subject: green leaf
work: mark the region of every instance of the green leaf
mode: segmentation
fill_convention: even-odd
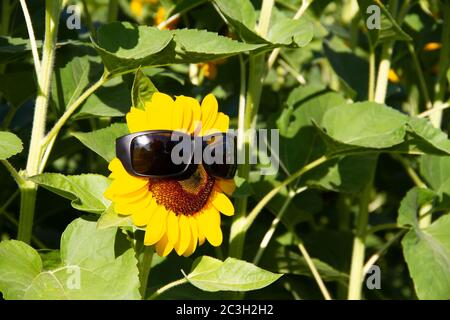
[[[36,276],[41,272],[42,264],[39,254],[30,246],[22,242],[14,240],[8,240],[0,242],[0,291],[5,299],[12,300],[22,299],[29,285]]]
[[[446,300],[450,299],[450,232],[450,214],[441,217],[425,229],[420,229],[416,226],[407,233],[402,241],[403,251],[408,267],[411,276],[413,280],[417,296],[421,299],[439,299]]]
[[[351,155],[340,158],[333,162],[327,163],[303,175],[300,182],[311,187],[323,189],[331,191],[353,193],[360,192],[366,186],[370,179],[368,172],[372,172],[375,168],[377,163],[377,157],[372,154],[365,154],[361,155]]]
[[[111,245],[114,241],[116,229],[101,230],[97,230],[95,222],[90,222],[80,219],[76,219],[65,230],[61,238],[61,256],[62,262],[66,265],[79,265],[91,269],[105,264],[115,259],[114,250],[111,250]],[[91,236],[95,234],[95,238]]]
[[[6,64],[17,61],[23,60],[29,55],[31,55],[31,50],[30,41],[27,39],[19,38],[4,36],[0,36],[0,64]],[[37,40],[37,45],[39,50],[41,48],[42,42]]]
[[[116,123],[106,128],[97,130],[90,132],[85,133],[79,132],[72,133],[77,139],[87,147],[99,155],[104,159],[109,162],[116,157],[115,144],[116,139],[121,136],[128,134],[129,132],[127,125],[120,123]]]
[[[239,38],[248,43],[257,43],[266,45],[263,49],[267,50],[277,47],[302,47],[308,44],[313,39],[313,25],[305,19],[298,19],[296,20],[288,18],[279,12],[272,21],[266,38],[261,37],[256,30],[257,20],[257,14],[252,4],[249,0],[213,0],[216,7],[225,18],[229,24],[233,27]]]
[[[75,176],[68,176],[57,173],[44,173],[30,178],[32,181],[49,190],[59,195],[72,201],[72,207],[78,210],[96,213],[103,213],[109,206],[110,202],[103,195],[110,183],[109,179],[101,175],[95,174],[86,174]]]
[[[346,87],[350,88],[351,94],[349,95],[357,101],[361,101],[367,99],[368,85],[368,77],[369,65],[366,59],[361,58],[354,53],[342,42],[336,38],[333,38],[332,41],[326,40],[323,43],[323,51],[334,71]],[[360,72],[354,72],[354,70],[360,70]]]
[[[150,79],[138,68],[135,75],[132,90],[132,103],[133,107],[140,109],[145,109],[145,102],[151,101],[151,98],[154,93],[158,91]]]
[[[393,17],[383,4],[379,1],[375,0],[358,0],[359,7],[362,14],[362,18],[365,24],[370,18],[374,13],[367,13],[367,8],[372,5],[374,5],[380,9],[381,16],[380,17],[380,29],[373,29],[367,30],[368,32],[369,38],[373,46],[375,46],[384,42],[389,41],[395,40],[402,41],[412,41],[411,37],[404,31],[401,28]]]
[[[397,221],[398,225],[410,225],[416,228],[418,225],[417,215],[421,206],[425,204],[430,203],[434,198],[436,194],[432,190],[421,188],[415,187],[410,190],[402,200],[400,206],[399,211],[399,215]]]
[[[443,156],[425,155],[420,158],[420,172],[421,174],[429,184],[435,192],[436,191],[440,196],[444,193],[450,196],[450,156]]]
[[[326,112],[321,125],[325,130],[327,136],[342,146],[331,145],[331,148],[344,149],[361,148],[382,149],[391,147],[403,143],[406,130],[407,117],[399,112],[384,105],[371,102],[362,102],[334,107]]]
[[[114,210],[114,206],[110,205],[108,209],[104,212],[102,214],[99,219],[97,223],[97,228],[100,229],[104,229],[113,227],[117,227],[134,226],[129,216],[124,216],[117,214]]]
[[[13,133],[0,131],[0,160],[4,160],[8,158],[21,152],[23,149],[22,141],[15,135]]]
[[[419,118],[415,117],[410,117],[407,123],[408,129],[412,131],[415,136],[424,143],[428,144],[431,148],[436,149],[434,153],[439,152],[442,154],[450,154],[450,141],[447,135],[438,128],[436,128],[426,119]]]
[[[304,47],[313,39],[314,31],[312,23],[311,23],[305,19],[299,19],[295,20],[288,18],[281,14],[279,14],[276,20],[271,23],[273,24],[270,28],[267,35],[267,39],[274,45],[278,47],[280,46],[284,46],[293,48],[298,47]]]
[[[310,269],[304,257],[303,257],[285,247],[279,246],[272,252],[270,251],[266,253],[270,258],[265,260],[264,267],[269,268],[283,274],[292,274],[304,276],[313,277]],[[336,281],[346,284],[348,281],[348,274],[342,272],[334,268],[328,264],[318,259],[313,258],[312,260],[323,281]]]
[[[92,117],[123,117],[128,111],[131,104],[130,91],[126,84],[118,77],[116,77],[100,88],[95,93],[91,95],[76,113],[74,114],[73,119],[82,119]]]
[[[54,81],[52,81],[52,97],[55,105],[58,106],[58,111],[61,115],[86,89],[90,83],[99,79],[103,70],[98,57],[94,49],[89,45],[75,45],[71,44],[64,47],[59,50],[56,59],[54,71]]]
[[[10,264],[0,267],[0,279],[7,275],[12,280],[21,275],[22,268],[15,268],[8,273],[9,268],[14,266],[10,257],[18,256],[23,265],[29,257],[23,257],[19,254],[29,251],[35,263],[33,270],[33,274],[17,282],[13,281],[7,283],[7,288],[0,288],[4,294],[13,289],[17,290],[21,285],[26,287],[17,298],[22,299],[42,300],[107,299],[140,299],[137,261],[131,248],[116,258],[114,252],[116,228],[105,230],[96,230],[96,222],[76,219],[65,230],[61,239],[61,255],[62,265],[52,270],[43,271],[41,261],[36,251],[23,243],[15,256],[8,252],[8,259],[1,259],[0,266],[4,261]]]
[[[242,43],[202,30],[160,30],[154,27],[140,26],[134,26],[129,23],[114,22],[100,28],[98,32],[98,42],[94,44],[100,55],[107,70],[112,74],[132,72],[140,67],[151,66],[159,66],[177,63],[195,63],[213,60],[257,49],[262,46]]]
[[[186,277],[189,282],[196,287],[202,290],[211,292],[222,291],[247,291],[260,289],[269,285],[282,276],[281,274],[275,274],[260,268],[250,263],[233,258],[227,258],[224,262],[207,256],[202,256],[195,260],[191,271]]]

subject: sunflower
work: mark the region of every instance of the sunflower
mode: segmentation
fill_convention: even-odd
[[[222,242],[221,217],[220,213],[229,216],[234,215],[234,206],[227,196],[231,194],[235,188],[234,181],[216,178],[209,175],[200,164],[193,175],[185,180],[153,179],[131,176],[125,169],[120,161],[116,158],[110,162],[109,167],[111,173],[110,177],[113,181],[104,196],[112,201],[117,214],[129,216],[136,227],[145,229],[144,244],[148,246],[155,245],[156,252],[161,256],[166,256],[174,249],[178,255],[189,256],[195,251],[198,245],[202,245],[206,239],[212,246],[219,246]],[[126,117],[128,128],[131,133],[149,130],[174,130],[188,132],[194,135],[204,135],[214,131],[227,132],[229,124],[228,116],[218,111],[218,104],[216,98],[211,94],[207,95],[200,104],[196,99],[184,96],[179,96],[174,100],[168,95],[161,93],[155,93],[145,106],[145,110],[137,109],[132,107]]]

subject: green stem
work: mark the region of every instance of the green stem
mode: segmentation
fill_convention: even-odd
[[[321,292],[325,299],[326,300],[332,300],[331,296],[324,283],[315,265],[308,252],[304,246],[303,243],[299,243],[298,247],[312,273],[315,280],[318,285]]]
[[[118,16],[119,4],[118,0],[111,0],[109,1],[108,12],[108,22],[112,22],[116,21]]]
[[[368,94],[368,100],[370,101],[374,101],[375,87],[375,72],[376,74],[375,65],[376,61],[375,60],[375,49],[374,49],[371,44],[369,54],[369,75]]]
[[[380,62],[378,70],[377,80],[375,92],[374,97],[375,102],[383,104],[385,101],[388,83],[388,75],[390,70],[391,64],[391,57],[393,50],[394,45],[395,41],[389,41],[383,44],[381,53]],[[396,17],[397,14],[398,0],[389,0],[389,9],[393,17]]]
[[[356,232],[353,244],[351,263],[348,298],[350,300],[361,300],[362,283],[364,277],[363,268],[365,253],[365,242],[369,211],[368,209],[368,205],[370,197],[370,193],[372,188],[372,179],[371,179],[364,189],[360,199],[359,212],[357,218]]]
[[[306,165],[301,169],[296,172],[285,180],[280,184],[265,195],[253,209],[249,214],[245,220],[241,228],[240,232],[246,232],[251,225],[265,206],[269,203],[272,198],[280,192],[283,188],[287,186],[305,173],[315,168],[330,159],[325,156],[323,156]]]
[[[155,299],[163,293],[170,289],[183,284],[187,283],[189,281],[185,278],[183,278],[176,281],[170,283],[157,290],[154,294],[149,297],[149,300],[153,300]]]
[[[49,132],[46,136],[42,139],[40,145],[44,152],[48,146],[53,138],[56,137],[59,132],[64,125],[70,117],[85,100],[106,82],[109,80],[107,73],[104,73],[102,77],[88,89],[71,104]]]
[[[13,178],[19,187],[25,183],[25,180],[10,163],[8,160],[1,160],[1,161],[6,168],[10,173]]]
[[[140,289],[142,299],[145,299],[145,297],[149,275],[151,268],[154,252],[153,246],[144,246],[142,261],[139,275],[141,284]]]
[[[413,59],[413,61],[417,74],[421,90],[424,97],[426,109],[428,110],[432,108],[432,104],[428,90],[423,72],[418,58],[413,44],[412,43],[408,43],[408,49]]]
[[[0,35],[8,35],[9,33],[10,22],[11,12],[11,4],[10,0],[3,0],[2,3],[2,18],[0,28]]]
[[[37,48],[37,43],[35,38],[34,31],[31,19],[26,2],[25,0],[20,0],[20,2],[24,16],[28,33],[29,35],[30,44],[31,48],[36,76],[39,77],[40,63],[39,56]]]
[[[277,215],[273,220],[269,229],[264,236],[261,242],[258,250],[253,261],[253,264],[258,265],[263,255],[265,250],[270,242],[274,233],[282,218],[292,200],[293,196],[294,195],[289,195],[282,206]]]
[[[447,81],[446,76],[450,61],[450,1],[443,1],[443,26],[441,43],[442,43],[439,62],[439,72],[437,81],[435,87],[435,96],[434,101],[433,108],[440,108],[444,101],[445,96],[446,92],[446,85]],[[435,127],[440,128],[441,126],[442,116],[443,112],[440,110],[430,115],[430,121]]]
[[[92,38],[95,39],[97,38],[97,34],[96,29],[92,21],[92,19],[86,0],[82,0],[83,10],[85,15],[86,21],[86,23],[90,31]]]
[[[31,138],[26,169],[26,173],[27,177],[38,174],[42,153],[40,145],[45,133],[45,128],[47,111],[50,95],[50,91],[56,45],[59,17],[61,6],[61,0],[46,0],[45,36],[43,47],[43,56],[38,78],[38,85],[39,89],[35,107]],[[18,239],[27,243],[30,243],[33,221],[37,187],[33,182],[28,181],[21,186],[21,203],[19,225]]]
[[[411,179],[415,184],[417,186],[421,188],[428,188],[427,185],[426,185],[415,171],[408,162],[407,160],[400,155],[394,154],[390,155],[395,159],[400,162]]]

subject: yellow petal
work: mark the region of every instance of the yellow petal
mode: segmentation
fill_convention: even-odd
[[[148,205],[142,209],[140,210],[136,210],[135,214],[134,212],[133,214],[131,218],[132,218],[133,224],[139,227],[146,226],[149,222],[154,212],[157,208],[157,206],[156,202],[153,198]]]
[[[217,179],[216,181],[219,188],[224,192],[229,195],[232,195],[235,189],[236,189],[236,185],[233,179]]]
[[[197,100],[193,98],[184,96],[177,96],[175,102],[175,104],[183,106],[183,108],[189,108],[191,111],[191,120],[188,128],[187,126],[186,128],[190,134],[194,132],[194,130],[201,120],[201,109],[199,104]]]
[[[226,115],[220,112],[219,112],[217,116],[217,118],[214,124],[211,129],[215,129],[221,132],[227,132],[227,131],[229,127],[229,117]]]
[[[178,242],[176,243],[174,247],[177,253],[177,254],[181,256],[187,249],[190,243],[191,236],[190,225],[188,218],[185,215],[181,214],[179,216],[179,233]]]
[[[187,249],[183,255],[183,256],[187,257],[194,253],[196,249],[198,240],[198,229],[196,220],[193,216],[188,217],[191,233],[191,238],[190,243]]]
[[[174,112],[174,102],[171,97],[165,94],[157,92],[153,94],[151,102],[146,106],[146,110],[148,115],[150,130],[172,130],[172,120]]]
[[[162,238],[156,243],[155,248],[158,255],[164,257],[168,255],[173,249],[173,244],[168,241],[168,237],[167,234],[164,234]]]
[[[198,221],[200,227],[205,234],[205,236],[209,243],[214,246],[218,246],[222,243],[223,237],[222,232],[220,226],[220,214],[213,206],[209,209],[204,211],[199,217]]]
[[[202,127],[203,133],[205,133],[212,128],[216,121],[218,112],[218,103],[216,99],[213,94],[209,94],[203,99],[201,107],[202,116],[201,114]]]
[[[218,192],[214,192],[214,193],[211,200],[212,205],[218,210],[224,214],[228,216],[232,216],[234,213],[234,208],[233,204],[228,198],[225,194]]]
[[[158,207],[153,214],[147,226],[144,239],[144,244],[148,246],[154,244],[160,240],[165,232],[166,231],[167,213],[166,209],[162,206],[158,206]]]
[[[126,118],[127,123],[130,133],[140,132],[141,131],[150,130],[149,123],[146,112],[142,110],[132,107],[129,113],[127,113]]]
[[[109,187],[106,194],[112,197],[116,194],[125,194],[133,192],[138,190],[148,185],[148,179],[131,176],[124,168],[122,164],[119,159],[115,158],[110,163],[108,167],[110,171],[112,171],[114,175],[114,180]]]
[[[173,244],[176,244],[178,240],[180,230],[179,232],[178,218],[174,212],[170,211],[168,214],[167,227],[168,240]]]
[[[130,202],[121,202],[115,201],[114,204],[114,208],[117,213],[125,215],[134,214],[138,213],[146,209],[150,204],[152,200],[152,196],[148,192],[147,196],[137,201],[129,203]]]

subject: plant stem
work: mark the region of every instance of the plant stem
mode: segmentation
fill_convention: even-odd
[[[145,296],[147,287],[148,279],[151,268],[154,252],[153,246],[144,246],[143,254],[140,271],[139,275],[141,284],[140,289],[142,299],[145,299]]]
[[[388,83],[388,75],[390,70],[391,64],[391,56],[393,51],[394,41],[389,41],[383,44],[378,72],[376,87],[374,97],[375,102],[383,104],[385,101]],[[396,17],[397,14],[398,0],[389,0],[389,9],[393,17]]]
[[[387,249],[398,239],[408,230],[402,230],[397,233],[387,242],[374,254],[368,259],[363,268],[363,274],[365,274],[369,271],[370,267],[376,263],[376,262]]]
[[[187,283],[189,281],[185,278],[183,278],[176,281],[170,283],[157,290],[154,294],[149,297],[149,300],[153,300],[166,291],[177,286]]]
[[[25,183],[25,181],[23,178],[11,164],[8,160],[1,160],[1,161],[6,168],[10,173],[13,178],[19,187]]]
[[[423,72],[419,61],[413,44],[412,43],[408,43],[408,49],[413,59],[413,61],[418,77],[419,83],[422,93],[424,97],[426,109],[428,110],[432,108],[432,104],[428,90]]]
[[[400,155],[392,154],[393,158],[400,162],[400,163],[404,168],[411,179],[415,184],[417,186],[421,188],[428,188],[427,186],[422,180],[419,176],[414,170],[405,158],[404,158]]]
[[[450,58],[450,2],[444,0],[442,4],[443,8],[443,26],[441,43],[442,43],[439,62],[439,72],[437,81],[435,85],[435,96],[434,101],[433,108],[440,108],[444,101],[445,96],[446,92],[446,82],[447,84],[446,74],[449,66]],[[442,119],[442,109],[430,115],[430,121],[435,127],[440,128]]]
[[[351,264],[348,297],[349,300],[361,300],[361,287],[364,277],[363,268],[365,252],[365,242],[369,211],[368,209],[368,205],[370,197],[370,193],[372,188],[372,177],[364,189],[360,199],[359,212],[357,218],[356,232],[353,244]]]
[[[241,232],[246,232],[251,225],[257,217],[261,211],[279,191],[301,176],[305,173],[315,168],[330,159],[325,156],[323,156],[306,165],[302,168],[289,177],[276,187],[274,188],[262,198],[249,214],[246,219],[244,224],[243,224]]]
[[[108,12],[108,22],[112,22],[116,21],[118,16],[119,4],[118,0],[111,0],[109,1]]]
[[[46,0],[46,6],[45,29],[45,35],[43,47],[43,54],[41,66],[38,77],[38,85],[39,89],[35,107],[30,145],[26,169],[26,173],[27,177],[35,175],[39,172],[40,163],[42,155],[42,151],[40,144],[44,136],[48,104],[50,95],[50,91],[57,37],[60,9],[61,11],[61,0]],[[31,237],[36,197],[37,185],[30,181],[28,181],[21,186],[21,203],[19,224],[18,239],[29,244]]]
[[[326,300],[332,300],[332,299],[322,279],[309,254],[303,244],[304,243],[300,243],[298,246],[299,249],[310,269],[316,282],[317,283],[322,294]]]
[[[82,0],[83,9],[85,16],[87,25],[90,31],[92,38],[95,39],[97,38],[97,34],[96,29],[92,21],[92,19],[91,15],[89,11],[88,4],[87,6],[86,0]]]
[[[375,50],[372,45],[370,45],[369,58],[369,74],[368,95],[368,100],[370,101],[374,101],[375,87],[375,75],[376,71],[375,62],[376,64],[375,57]]]
[[[293,17],[293,20],[298,20],[302,16],[309,6],[314,0],[302,0],[302,3],[300,7]],[[269,57],[267,65],[268,65],[268,69],[272,68],[272,67],[278,56],[281,50],[280,48],[275,48],[272,52]]]
[[[31,48],[33,59],[36,75],[38,78],[39,76],[40,64],[39,56],[37,48],[37,43],[35,37],[32,23],[31,19],[26,2],[24,1],[26,0],[20,0],[20,2],[24,16],[29,37]],[[5,1],[8,2],[10,1]]]
[[[40,144],[43,150],[45,150],[51,141],[59,132],[64,125],[70,117],[85,100],[106,82],[109,80],[107,72],[105,72],[101,78],[88,89],[71,104],[49,132],[42,140]]]
[[[11,11],[12,6],[10,0],[3,0],[2,3],[2,18],[0,28],[0,35],[8,35],[9,31],[10,23]]]
[[[242,252],[244,241],[244,234],[239,233],[241,226],[245,219],[248,197],[243,197],[236,200],[236,210],[230,230],[230,239],[229,256],[234,257],[238,257],[242,256]],[[242,56],[240,56],[240,90],[238,124],[238,155],[247,155],[248,146],[245,140],[246,124],[245,126],[246,112],[246,66]],[[243,164],[240,164],[238,168],[238,174],[240,178],[248,179],[250,166],[247,163],[247,159],[245,159]]]

